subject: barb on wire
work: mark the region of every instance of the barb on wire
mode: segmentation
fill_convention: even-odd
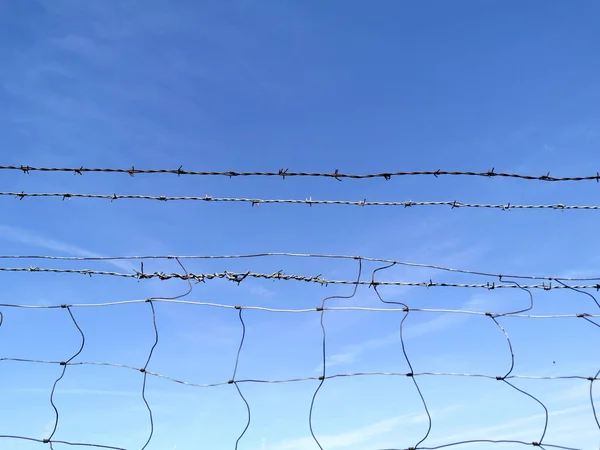
[[[419,385],[415,379],[413,366],[408,356],[405,343],[403,331],[404,331],[404,323],[409,314],[410,309],[406,303],[397,301],[384,300],[379,292],[378,287],[379,283],[375,281],[375,275],[378,271],[385,270],[394,266],[395,264],[394,263],[375,269],[372,273],[371,282],[370,286],[372,286],[379,300],[383,303],[401,305],[405,313],[400,322],[399,331],[401,346],[404,358],[409,368],[409,373],[407,374],[411,379],[415,387],[423,405],[426,414],[428,419],[428,426],[424,436],[414,447],[417,448],[427,439],[430,434],[432,427],[432,418],[425,399]]]
[[[319,383],[312,397],[309,412],[309,429],[313,439],[319,448],[324,450],[314,432],[313,425],[313,414],[316,398],[326,379],[326,360],[327,356],[326,347],[326,331],[324,323],[324,314],[326,302],[333,299],[352,299],[356,294],[358,286],[361,280],[362,272],[362,260],[358,257],[358,274],[356,283],[354,284],[354,288],[351,294],[346,296],[336,295],[326,297],[322,300],[320,310],[320,325],[322,332],[322,374],[319,378]]]
[[[85,269],[70,269],[42,268],[33,266],[28,268],[0,267],[0,272],[62,273],[66,274],[97,275],[133,278],[140,280],[157,278],[161,280],[177,279],[203,282],[207,280],[222,279],[238,283],[247,278],[255,278],[290,281],[300,281],[320,284],[321,285],[337,284],[356,285],[369,285],[373,282],[367,281],[343,280],[332,280],[324,278],[320,275],[310,276],[291,274],[284,274],[281,270],[270,274],[250,272],[239,273],[226,271],[217,273],[204,273],[200,274],[188,273],[168,273],[160,272],[148,273],[144,272],[126,273]],[[481,283],[466,284],[462,283],[436,282],[430,280],[425,282],[411,281],[377,281],[378,285],[414,287],[424,287],[428,288],[435,287],[480,288],[490,290],[517,287],[509,284]],[[543,284],[526,285],[522,288],[547,290],[568,288],[562,285]],[[583,289],[593,289],[600,290],[600,283],[595,284],[570,286],[570,288]]]
[[[127,174],[132,177],[136,174],[163,174],[205,176],[242,177],[280,177],[284,179],[288,177],[313,177],[330,178],[340,181],[344,179],[360,179],[381,178],[388,181],[393,177],[418,176],[432,176],[436,178],[443,176],[461,176],[491,178],[509,178],[534,181],[556,182],[561,181],[600,181],[600,173],[587,175],[556,177],[551,176],[549,172],[541,176],[504,172],[496,172],[495,168],[485,171],[478,172],[474,171],[449,171],[440,169],[433,171],[396,171],[360,174],[342,173],[337,169],[330,173],[324,172],[308,172],[300,171],[290,172],[288,168],[276,171],[200,171],[184,170],[182,165],[175,169],[140,169],[133,166],[129,168],[119,168],[55,167],[36,167],[25,165],[1,165],[0,170],[22,171],[25,175],[34,172],[70,172],[76,175],[81,175],[85,173],[120,173]]]
[[[557,210],[600,210],[600,205],[568,205],[559,203],[553,204],[513,204],[509,202],[505,204],[489,204],[452,201],[369,201],[365,199],[357,201],[345,200],[315,200],[311,198],[301,199],[272,199],[229,197],[214,197],[207,195],[203,197],[197,196],[167,196],[163,195],[159,196],[132,194],[53,193],[43,192],[37,193],[15,192],[0,192],[0,196],[9,196],[22,200],[29,197],[54,198],[60,198],[66,200],[74,198],[116,200],[124,199],[131,200],[182,201],[248,203],[254,206],[262,204],[292,204],[323,205],[368,206],[397,207],[407,208],[412,207],[443,206],[448,206],[452,209],[464,208],[495,209],[504,211],[513,210],[529,210],[534,209]]]

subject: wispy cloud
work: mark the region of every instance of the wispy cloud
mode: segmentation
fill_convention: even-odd
[[[319,441],[324,448],[333,449],[347,448],[371,441],[375,438],[386,434],[398,429],[399,426],[413,425],[419,423],[427,422],[427,414],[421,414],[413,413],[384,420],[344,433],[326,435],[318,437]],[[310,437],[295,439],[282,442],[275,447],[279,450],[303,450],[314,447],[314,440]]]
[[[366,340],[356,344],[346,346],[339,352],[331,354],[328,358],[327,363],[328,367],[333,367],[338,365],[354,363],[358,360],[360,356],[367,352],[398,343],[400,338],[399,331],[388,334],[384,336]],[[418,338],[444,331],[460,325],[472,318],[472,316],[461,314],[442,314],[431,319],[412,324],[406,325],[403,330],[403,338],[406,340]],[[481,305],[481,299],[476,297],[464,303],[460,309],[472,309],[476,305]]]
[[[101,257],[102,255],[74,245],[47,237],[29,230],[0,224],[0,238],[9,241],[32,247],[44,249],[59,253],[63,256],[96,257]],[[127,271],[131,272],[135,269],[134,265],[126,261],[112,260],[103,262]]]
[[[369,442],[370,446],[376,440],[390,433],[395,432],[413,430],[415,424],[425,424],[428,420],[428,416],[424,413],[411,413],[375,422],[349,431],[336,434],[318,436],[318,440],[324,448],[331,449],[356,448],[364,448],[364,443]],[[303,450],[314,447],[314,440],[310,437],[288,440],[280,443],[273,447],[279,450]],[[432,416],[442,416],[454,412],[461,407],[458,405],[450,405],[444,408],[430,412]]]
[[[444,435],[444,437],[427,441],[428,445],[442,445],[451,442],[455,442],[473,439],[487,439],[491,440],[510,439],[523,439],[530,440],[533,438],[538,439],[538,435],[542,433],[545,420],[545,414],[541,413],[537,414],[505,421],[501,424],[484,427],[469,426],[464,428],[464,430],[457,433]],[[581,420],[585,415],[588,419],[590,404],[585,404],[574,407],[566,408],[549,412],[549,418],[551,423],[564,423],[565,420],[572,419]],[[571,436],[577,435],[576,430],[565,436],[564,429],[561,437],[567,438]],[[552,419],[560,417],[559,421]],[[552,431],[551,427],[548,431]]]
[[[141,392],[135,391],[112,390],[100,389],[74,388],[68,389],[56,389],[54,394],[67,395],[93,395],[108,396],[106,395],[115,396],[124,396],[139,397]],[[30,393],[48,393],[48,388],[18,388],[12,389],[13,392]]]

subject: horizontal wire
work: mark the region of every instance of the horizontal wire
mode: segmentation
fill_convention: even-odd
[[[434,313],[438,314],[443,313],[488,316],[496,316],[533,319],[562,319],[585,318],[600,318],[600,313],[596,314],[582,313],[547,315],[539,315],[512,313],[496,313],[480,311],[427,308],[383,308],[350,306],[328,307],[318,307],[298,309],[289,309],[271,308],[259,306],[246,305],[236,305],[207,302],[200,302],[188,300],[162,299],[151,299],[155,303],[169,303],[184,304],[229,309],[234,309],[255,310],[267,312],[282,313],[305,313],[325,311],[355,311],[400,313],[411,312]],[[48,309],[71,308],[104,307],[144,303],[148,302],[148,299],[135,299],[110,302],[95,303],[39,305],[23,304],[10,304],[8,303],[0,304],[0,307],[30,309]]]
[[[311,198],[301,199],[264,199],[254,198],[198,196],[158,196],[131,194],[100,194],[78,193],[53,193],[45,192],[37,193],[15,192],[0,192],[0,196],[9,196],[22,199],[29,197],[56,197],[64,200],[74,198],[117,200],[122,199],[139,200],[174,201],[234,202],[239,203],[249,203],[253,205],[268,204],[291,204],[322,205],[372,206],[402,207],[435,206],[448,206],[453,209],[462,208],[497,209],[501,210],[528,209],[573,210],[600,210],[600,205],[567,205],[559,203],[555,204],[510,204],[491,204],[469,203],[454,201],[372,201],[362,200],[358,201],[342,200],[315,200]]]
[[[444,287],[497,289],[541,289],[545,290],[560,289],[593,289],[600,290],[600,283],[594,284],[568,286],[563,284],[555,285],[548,283],[518,286],[511,284],[498,284],[494,282],[468,284],[462,283],[439,282],[427,281],[423,282],[415,281],[397,281],[333,280],[324,278],[320,275],[310,276],[291,274],[286,274],[281,271],[270,273],[245,272],[241,273],[225,271],[221,272],[196,274],[192,273],[168,273],[160,272],[146,273],[142,272],[126,273],[85,269],[64,269],[31,267],[27,268],[17,267],[0,267],[0,272],[15,272],[46,273],[95,275],[110,276],[128,278],[134,278],[139,280],[156,278],[162,280],[176,279],[200,282],[216,279],[225,279],[239,284],[247,278],[306,282],[324,285],[351,285],[386,286],[421,287]]]
[[[68,366],[103,366],[133,370],[180,384],[196,387],[216,387],[235,383],[274,384],[280,384],[296,382],[321,380],[323,376],[315,376],[280,379],[234,379],[212,383],[195,383],[178,379],[142,368],[118,363],[87,361],[68,362],[55,360],[46,360],[4,357],[0,361]],[[362,372],[339,373],[325,376],[326,379],[378,376],[407,377],[430,376],[481,378],[499,381],[510,379],[533,380],[566,380],[599,381],[600,376],[566,375],[549,376],[533,375],[519,375],[511,374],[507,376],[472,373],[444,372],[418,372],[412,373],[408,372]]]
[[[49,444],[60,444],[72,446],[76,446],[98,448],[104,449],[119,450],[127,450],[127,449],[120,447],[104,445],[100,444],[88,443],[82,443],[66,441],[62,440],[46,439],[42,439],[23,436],[9,435],[0,435],[0,439],[7,439],[22,440],[40,443]]]
[[[558,177],[550,176],[549,172],[540,176],[503,172],[495,172],[494,168],[483,172],[467,171],[447,171],[439,169],[434,171],[401,171],[358,174],[342,173],[337,170],[330,173],[324,172],[305,172],[301,171],[291,172],[287,169],[280,169],[276,172],[272,171],[194,171],[184,170],[181,165],[178,169],[141,169],[133,167],[129,168],[114,168],[60,167],[36,167],[25,165],[1,165],[0,170],[12,170],[21,171],[26,174],[33,172],[70,172],[81,175],[85,173],[120,173],[132,175],[139,174],[170,174],[179,175],[241,177],[283,177],[316,177],[331,178],[339,180],[346,179],[359,179],[382,178],[388,180],[393,177],[412,176],[463,176],[493,178],[494,177],[553,182],[562,181],[600,181],[600,173],[589,175]]]
[[[350,255],[301,253],[275,252],[266,252],[264,253],[229,255],[131,255],[107,256],[88,256],[84,257],[78,256],[36,255],[0,255],[0,259],[35,259],[77,261],[107,261],[122,260],[183,259],[245,259],[267,257],[319,258],[326,259],[348,259],[387,263],[402,266],[425,268],[443,271],[498,278],[500,282],[504,278],[510,278],[540,280],[587,281],[600,280],[600,276],[591,277],[567,277],[524,275],[506,274],[455,268],[431,264],[401,261],[392,259]]]
[[[467,444],[480,443],[491,443],[496,444],[500,443],[519,444],[542,448],[542,449],[546,447],[565,450],[582,450],[582,449],[544,443],[543,446],[536,442],[528,442],[517,440],[480,440],[471,440],[463,441],[432,447],[409,447],[401,449],[396,448],[392,449],[379,449],[382,450],[434,450]],[[58,440],[45,440],[23,436],[5,435],[0,435],[0,438],[30,441],[39,443],[62,444],[72,446],[79,446],[118,450],[128,450],[121,447],[116,447],[104,445],[87,443],[80,443]]]

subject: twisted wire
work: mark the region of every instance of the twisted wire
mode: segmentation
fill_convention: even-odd
[[[103,271],[88,269],[73,269],[41,268],[32,266],[27,268],[11,267],[0,267],[0,272],[18,272],[51,273],[112,276],[116,277],[133,278],[140,280],[156,278],[162,280],[176,279],[203,282],[207,280],[224,279],[240,284],[245,278],[253,278],[292,281],[300,281],[325,285],[335,284],[348,285],[377,285],[432,288],[434,287],[481,288],[491,290],[517,287],[509,284],[483,283],[473,283],[469,284],[463,283],[435,282],[431,280],[423,282],[413,281],[379,281],[333,280],[324,278],[320,275],[308,276],[293,274],[286,274],[281,271],[270,273],[242,272],[244,273],[226,271],[222,272],[195,274],[191,272],[187,273],[170,273],[158,272],[148,273],[144,272],[126,273],[110,271]],[[567,287],[561,284],[555,285],[542,283],[533,285],[524,285],[523,288],[548,290],[557,289],[593,289],[600,290],[600,283]]]
[[[435,177],[448,176],[459,176],[493,178],[509,178],[533,181],[557,182],[562,181],[600,181],[600,173],[588,175],[555,177],[550,175],[550,171],[540,176],[506,172],[496,172],[495,168],[485,171],[478,172],[474,171],[448,171],[439,169],[434,171],[393,171],[374,173],[358,174],[342,173],[337,169],[332,172],[314,172],[290,171],[286,168],[276,171],[196,171],[184,170],[182,165],[175,169],[140,169],[133,166],[129,168],[67,167],[37,167],[26,165],[1,165],[0,170],[9,171],[20,171],[26,174],[33,172],[70,172],[76,175],[82,175],[86,173],[120,173],[132,176],[139,174],[172,174],[180,176],[186,175],[203,176],[244,177],[280,177],[284,179],[288,177],[312,177],[331,178],[340,181],[344,179],[361,179],[382,178],[389,181],[392,177],[421,176],[431,176]]]
[[[60,198],[65,201],[73,198],[94,199],[101,199],[113,201],[122,199],[131,200],[176,201],[247,203],[256,206],[263,204],[303,204],[311,206],[316,205],[328,205],[361,206],[401,207],[406,208],[414,207],[447,206],[453,209],[465,208],[486,209],[493,209],[505,211],[542,209],[547,210],[600,210],[600,205],[569,205],[560,203],[552,204],[513,204],[509,202],[505,204],[470,203],[453,200],[449,201],[369,201],[365,199],[357,201],[347,200],[315,200],[311,198],[301,199],[273,199],[230,197],[215,197],[207,195],[203,197],[197,196],[170,196],[162,195],[158,196],[134,194],[51,193],[47,192],[30,193],[25,192],[0,192],[0,196],[7,196],[22,200],[26,198]]]

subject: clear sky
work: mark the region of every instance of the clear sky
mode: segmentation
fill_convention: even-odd
[[[592,1],[316,1],[0,0],[0,165],[126,167],[227,171],[335,171],[355,173],[410,170],[489,170],[559,176],[596,174],[600,167],[600,3]],[[413,208],[183,202],[41,198],[16,199],[0,195],[0,255],[211,255],[281,252],[361,255],[501,273],[599,278],[598,211],[452,209],[448,207]],[[600,204],[598,182],[563,183],[464,177],[412,177],[360,180],[201,177],[165,175],[85,174],[0,171],[0,191],[233,197],[536,204]],[[406,376],[375,375],[327,379],[316,397],[312,425],[323,449],[361,450],[412,447],[425,436],[429,423],[413,382]],[[476,439],[539,441],[545,428],[545,409],[532,398],[495,379],[433,375],[416,377],[433,419],[424,448]],[[61,418],[53,439],[141,449],[148,439],[151,424],[141,394],[143,374],[129,369],[96,365],[68,366],[53,396]],[[178,379],[201,384],[231,380],[242,330],[237,309],[155,303],[159,342],[147,369]],[[154,432],[148,450],[231,449],[247,423],[246,408],[234,385],[207,388],[187,386],[150,376],[145,395],[153,412]],[[511,368],[511,356],[504,333],[489,317],[412,312],[404,323],[404,342],[414,371],[503,376]],[[246,335],[235,379],[277,380],[320,376],[322,337],[318,311],[298,314],[243,310]],[[550,377],[593,376],[599,368],[600,329],[582,318],[536,319],[506,317],[497,319],[510,337],[515,357],[513,375]],[[95,276],[0,272],[0,303],[32,305],[86,304],[183,295],[189,286],[183,281],[140,280]],[[402,312],[325,311],[328,373],[409,372],[398,335]],[[251,424],[237,448],[251,450],[319,450],[309,431],[309,408],[318,380],[283,383],[239,383],[251,409]],[[143,367],[155,339],[149,304],[70,309],[87,340],[75,360]],[[55,424],[50,392],[62,366],[0,360],[0,434],[45,439]],[[0,357],[65,361],[77,351],[82,339],[65,309],[20,309],[1,307]],[[600,431],[592,412],[587,379],[515,379],[509,382],[540,400],[550,412],[544,443],[583,449],[599,448]],[[350,296],[353,286],[322,286],[300,282],[246,279],[238,285],[224,280],[195,284],[185,300],[286,309],[317,308],[328,295]],[[516,289],[486,289],[381,287],[381,297],[419,308],[511,312],[529,306],[529,293]],[[200,273],[227,271],[283,272],[350,280],[358,278],[357,261],[278,257],[235,260],[182,260],[186,270]],[[534,291],[534,315],[600,313],[592,298],[570,290]],[[483,283],[497,279],[397,266],[376,273],[379,280]],[[86,268],[132,273],[140,261],[85,262],[3,259],[2,267]],[[332,299],[326,305],[401,308],[381,303],[374,290],[364,286],[350,299]],[[31,450],[50,448],[47,444],[0,438],[0,449]],[[144,271],[182,272],[175,260],[144,262]],[[450,447],[512,449],[523,445],[476,443]],[[380,263],[364,262],[362,276],[367,281]]]

